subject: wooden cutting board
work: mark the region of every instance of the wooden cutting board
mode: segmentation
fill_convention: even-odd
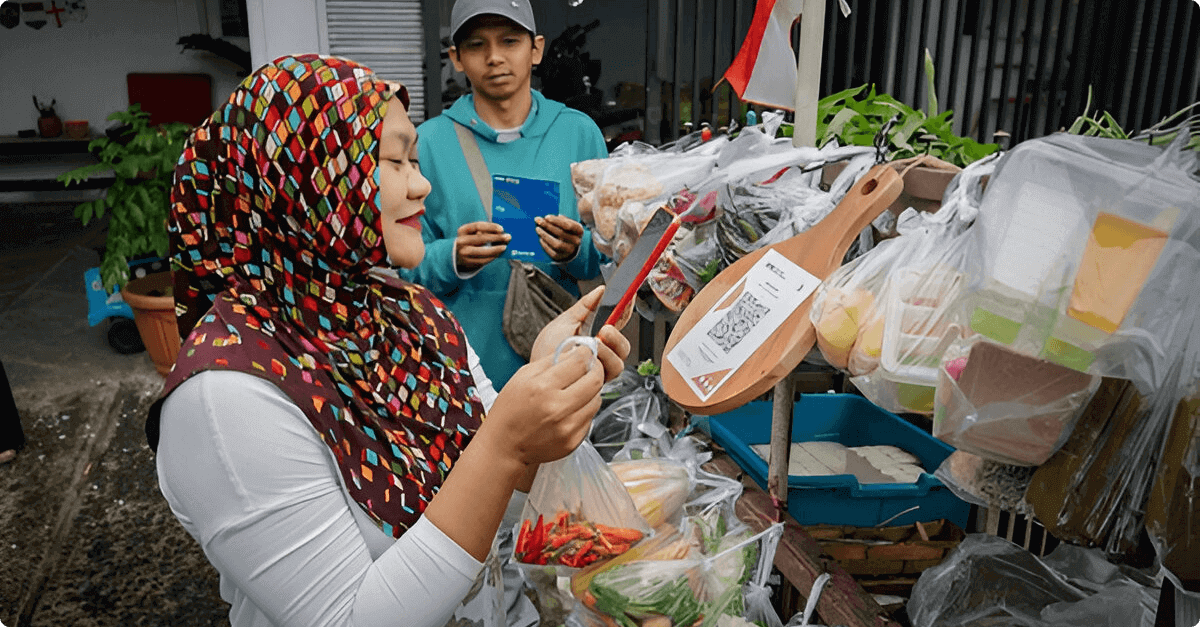
[[[809,318],[814,296],[809,296],[738,370],[706,399],[701,400],[665,356],[704,316],[730,288],[738,283],[758,260],[770,250],[776,251],[822,281],[839,267],[850,245],[860,232],[888,207],[901,193],[904,184],[898,174],[888,165],[878,165],[862,177],[827,217],[804,233],[750,253],[725,269],[697,293],[678,319],[665,346],[661,374],[664,390],[670,398],[692,413],[710,415],[735,409],[763,394],[794,369],[815,344],[815,330]],[[718,309],[727,307],[735,301],[737,294],[732,294]]]

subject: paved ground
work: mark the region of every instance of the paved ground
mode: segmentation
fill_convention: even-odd
[[[0,230],[0,356],[12,384],[28,443],[14,462],[0,466],[0,566],[0,623],[8,626],[227,625],[227,605],[218,598],[216,573],[169,511],[157,488],[153,456],[143,438],[144,411],[163,383],[145,353],[121,356],[107,345],[104,324],[89,328],[82,276],[86,269],[98,265],[102,226],[81,227],[71,214],[73,203],[0,204],[6,227]]]

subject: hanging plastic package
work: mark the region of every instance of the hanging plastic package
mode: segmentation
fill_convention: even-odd
[[[960,338],[965,324],[958,301],[965,282],[963,269],[970,246],[969,230],[979,212],[985,179],[995,170],[995,158],[975,161],[950,181],[941,210],[933,214],[906,209],[896,222],[899,236],[884,241],[862,256],[839,268],[819,289],[810,315],[814,325],[819,349],[830,364],[851,372],[855,386],[869,399],[889,411],[931,414],[941,355],[951,342]]]
[[[1045,462],[1063,443],[1100,383],[1100,377],[1090,375],[1041,359],[1026,356],[1001,345],[986,341],[976,341],[965,345],[954,345],[944,356],[947,366],[941,369],[933,425],[933,435],[962,451],[968,451],[992,460],[1015,465],[1036,466]]]
[[[1060,449],[1039,467],[1026,494],[1038,517],[1058,537],[1101,546],[1115,556],[1136,551],[1155,469],[1162,459],[1165,439],[1180,399],[1188,394],[1196,373],[1196,319],[1200,304],[1194,285],[1200,271],[1200,185],[1197,153],[1186,148],[1187,134],[1183,133],[1165,149],[1135,141],[1061,135],[1022,142],[999,162],[972,232],[970,280],[961,302],[969,333],[1014,352],[1105,378]],[[947,386],[962,362],[946,362]]]
[[[513,559],[518,563],[523,578],[537,596],[540,614],[565,606],[558,581],[583,567],[621,555],[650,534],[651,530],[619,478],[610,468],[589,440],[585,439],[578,447],[564,458],[541,465],[527,496],[519,525],[514,530]],[[555,361],[575,345],[587,346],[596,355],[598,342],[594,337],[574,336],[563,341],[556,351]]]
[[[794,147],[787,138],[777,138],[757,128],[747,128],[721,148],[713,175],[688,189],[692,197],[710,211],[691,211],[704,217],[685,222],[647,277],[647,283],[663,307],[672,312],[682,311],[704,284],[730,263],[748,252],[798,234],[827,215],[872,163],[872,149],[864,147]],[[819,165],[843,160],[850,161],[828,192],[819,189]]]
[[[1175,357],[1181,321],[1192,314],[1180,308],[1200,269],[1200,181],[1196,177],[1198,155],[1186,147],[1187,133],[1164,149],[1135,141],[1057,134],[1021,143],[1002,158],[990,182],[974,227],[969,285],[962,302],[970,331],[1018,352],[1089,373],[1132,380],[1144,394],[1162,387]]]
[[[660,148],[639,143],[622,145],[607,158],[577,162],[570,167],[582,222],[592,229],[593,240],[596,248],[619,264],[655,211],[678,193],[708,177],[715,166],[719,149],[730,140],[723,136],[706,143],[700,143],[689,136]]]
[[[630,493],[639,511],[653,528],[658,528],[665,524],[678,526],[683,515],[695,515],[719,503],[732,504],[742,493],[742,484],[733,479],[705,471],[701,466],[712,458],[712,453],[697,439],[689,436],[673,437],[666,431],[657,435],[630,440],[615,456],[610,465]]]

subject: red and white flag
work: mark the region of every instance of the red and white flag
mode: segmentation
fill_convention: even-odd
[[[790,110],[794,109],[797,69],[796,55],[791,47],[791,29],[802,10],[803,0],[758,0],[750,29],[737,55],[721,80],[728,81],[741,100],[767,106]]]

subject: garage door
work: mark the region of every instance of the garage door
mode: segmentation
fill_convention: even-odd
[[[424,54],[424,32],[420,0],[325,0],[326,26],[329,54],[349,58],[367,66],[386,79],[402,81],[406,86],[412,99],[410,111],[415,123],[422,121],[425,113]]]

